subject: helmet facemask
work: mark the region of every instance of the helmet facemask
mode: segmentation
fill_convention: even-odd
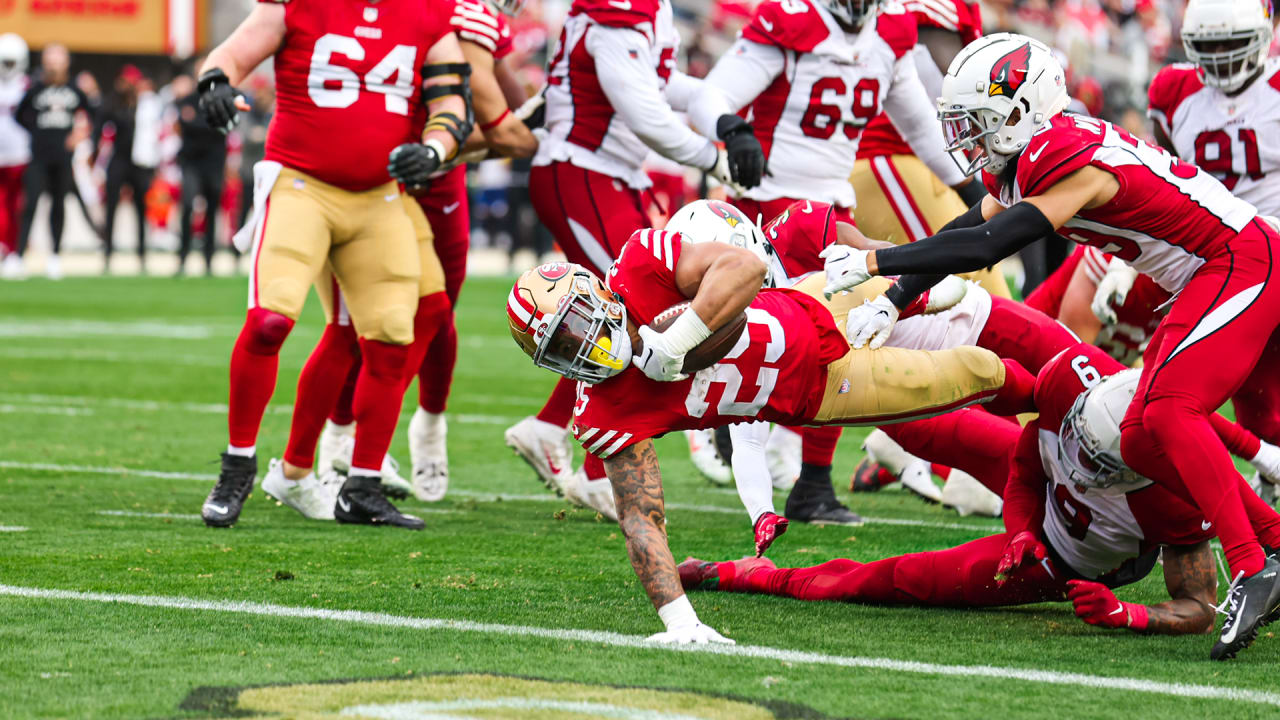
[[[823,5],[830,11],[840,24],[848,28],[860,28],[867,18],[873,15],[878,4],[878,0],[822,0]]]
[[[525,4],[526,0],[488,0],[496,9],[510,17],[515,17],[519,15]]]
[[[583,269],[573,273],[569,292],[561,298],[556,313],[533,331],[536,346],[532,356],[535,365],[555,372],[569,379],[595,384],[622,372],[630,362],[632,353],[625,306],[608,296],[608,292],[593,275]]]
[[[1182,38],[1185,51],[1189,61],[1197,65],[1205,84],[1229,93],[1240,90],[1261,70],[1272,39],[1272,33],[1269,27],[1212,33],[1204,30],[1184,32]]]
[[[1097,489],[1108,488],[1114,485],[1133,485],[1145,480],[1127,466],[1119,456],[1117,448],[1107,446],[1086,422],[1084,410],[1090,392],[1086,392],[1079,395],[1062,421],[1059,432],[1058,457],[1061,467],[1066,470],[1071,482],[1084,487]]]

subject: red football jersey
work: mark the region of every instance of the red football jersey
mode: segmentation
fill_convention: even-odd
[[[1097,347],[1083,343],[1066,349],[1046,365],[1036,379],[1035,400],[1040,416],[1024,429],[1024,438],[1015,457],[1014,476],[1042,479],[1047,485],[1042,532],[1057,556],[1080,574],[1115,586],[1138,580],[1149,572],[1155,561],[1155,550],[1160,544],[1189,545],[1210,539],[1215,533],[1206,525],[1202,513],[1157,483],[1126,492],[1116,488],[1094,489],[1074,485],[1058,458],[1058,434],[1062,420],[1082,392],[1098,384],[1104,377],[1126,370]],[[1034,446],[1039,452],[1026,452]]]
[[[452,0],[353,2],[345,0],[303,0],[285,3],[286,37],[274,60],[278,104],[268,132],[265,157],[351,192],[362,191],[389,181],[387,158],[393,147],[411,140],[420,99],[420,69],[430,48],[451,30]]]
[[[837,217],[834,204],[821,202],[796,201],[764,226],[763,231],[773,248],[776,262],[774,275],[775,283],[780,287],[790,287],[811,273],[824,269],[824,261],[818,255],[837,238]],[[778,277],[778,268],[784,273],[785,277]]]
[[[761,419],[792,425],[806,423],[817,411],[825,389],[826,365],[845,355],[848,346],[825,307],[809,296],[789,290],[762,290],[747,309],[747,328],[722,362],[677,382],[654,382],[633,366],[595,386],[579,382],[573,433],[587,451],[605,459],[634,443],[675,430],[712,428],[733,423]],[[609,272],[608,287],[619,296],[635,324],[647,324],[672,305],[689,300],[675,286],[675,268],[681,254],[681,234],[642,229],[629,238]]]
[[[1180,290],[1206,261],[1229,253],[1228,244],[1258,217],[1255,207],[1235,197],[1216,179],[1197,168],[1105,121],[1064,112],[1039,128],[1018,158],[1014,183],[1005,186],[989,172],[983,171],[983,182],[996,200],[1007,206],[1041,193],[1074,172],[1088,165],[1102,168],[1116,177],[1121,187],[1111,200],[1097,208],[1081,210],[1060,228],[1060,234],[1079,243],[1095,246],[1124,260],[1171,293]]]
[[[487,50],[498,61],[512,52],[511,30],[506,15],[496,11],[484,0],[457,0],[451,20],[451,25],[459,40],[473,43]]]

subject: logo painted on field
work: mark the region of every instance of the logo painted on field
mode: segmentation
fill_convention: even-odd
[[[489,674],[444,673],[372,679],[329,680],[303,684],[238,687],[203,687],[193,690],[179,706],[180,710],[202,712],[212,717],[271,718],[304,716],[310,718],[384,718],[398,720],[436,720],[466,718],[490,720],[567,718],[573,720],[593,718],[660,720],[778,720],[807,718],[827,720],[831,717],[799,704],[725,696],[683,690],[588,684]],[[763,683],[775,679],[759,678]]]

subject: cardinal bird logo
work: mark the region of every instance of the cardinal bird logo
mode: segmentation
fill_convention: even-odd
[[[741,221],[745,219],[738,210],[724,201],[716,200],[709,200],[708,205],[711,209],[723,218],[731,227],[736,227]]]
[[[1026,80],[1028,74],[1031,55],[1030,43],[1025,43],[1019,47],[998,59],[992,68],[988,96],[1002,95],[1008,97],[1012,97]]]

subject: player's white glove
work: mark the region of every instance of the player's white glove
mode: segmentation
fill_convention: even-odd
[[[682,596],[657,610],[666,627],[666,631],[652,635],[647,639],[652,642],[679,644],[736,644],[733,640],[723,636],[712,628],[701,623],[686,596]]]
[[[1262,476],[1264,480],[1274,485],[1280,482],[1280,448],[1265,441],[1261,441],[1260,449],[1256,456],[1249,461]]]
[[[846,336],[853,348],[859,349],[870,340],[870,349],[877,349],[883,346],[890,336],[894,325],[899,316],[899,310],[888,298],[882,295],[874,300],[867,301],[851,310],[848,317],[846,329]]]
[[[745,192],[745,188],[734,181],[730,168],[728,152],[723,148],[716,147],[717,157],[715,164],[706,172],[723,185],[730,194],[736,197],[741,197]]]
[[[681,372],[685,356],[684,352],[674,352],[670,345],[666,333],[658,332],[647,326],[640,326],[637,331],[643,343],[643,349],[632,361],[645,375],[654,380],[664,382],[682,380],[685,376]]]
[[[545,127],[545,95],[546,85],[535,94],[530,97],[518,108],[511,113],[531,130]]]
[[[872,276],[868,270],[866,260],[869,251],[859,250],[845,245],[833,244],[825,248],[819,255],[825,261],[824,265],[827,283],[824,289],[824,295],[829,300],[834,293],[847,290],[869,280]]]
[[[1112,258],[1108,265],[1106,274],[1098,285],[1091,306],[1092,311],[1099,320],[1106,324],[1115,324],[1117,320],[1115,308],[1123,305],[1139,273],[1118,258]]]

